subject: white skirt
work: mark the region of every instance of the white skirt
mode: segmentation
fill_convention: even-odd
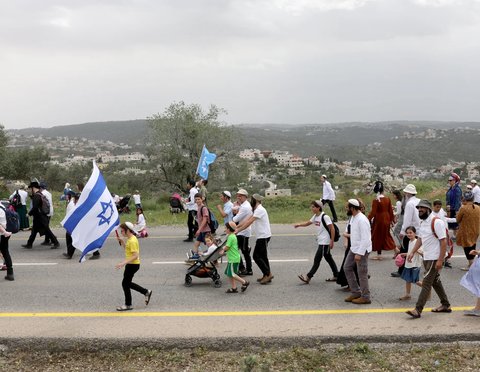
[[[478,256],[476,256],[468,272],[461,278],[460,284],[474,294],[478,298],[480,298],[480,260]]]

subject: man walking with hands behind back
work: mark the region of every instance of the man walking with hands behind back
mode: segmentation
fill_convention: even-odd
[[[332,218],[333,222],[337,222],[337,217],[336,212],[334,207],[335,193],[329,181],[327,181],[327,177],[326,175],[322,175],[320,179],[323,185],[323,188],[322,197],[321,201],[323,205],[328,204],[332,214]]]
[[[414,255],[421,246],[423,250],[423,263],[426,273],[422,283],[422,288],[416,304],[415,309],[405,312],[413,318],[420,318],[421,314],[430,294],[432,286],[440,299],[442,305],[432,310],[432,312],[439,313],[451,313],[450,304],[440,279],[440,272],[443,266],[447,248],[446,237],[446,230],[444,222],[439,218],[432,215],[432,208],[431,203],[427,200],[421,200],[417,205],[418,213],[421,221],[419,230],[417,231],[418,237],[417,241],[411,253],[407,256],[407,260],[411,263]]]

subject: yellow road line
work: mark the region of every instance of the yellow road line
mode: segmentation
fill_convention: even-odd
[[[377,314],[402,313],[412,308],[389,308],[385,309],[362,309],[322,310],[290,310],[268,311],[246,311],[202,312],[108,312],[59,312],[9,313],[0,313],[0,318],[47,318],[62,317],[66,318],[85,317],[93,318],[100,317],[237,317],[242,316],[246,317],[255,316],[276,316],[329,315],[362,314]],[[451,309],[454,311],[460,311],[472,309],[472,306],[466,306],[464,307],[455,307]],[[423,312],[430,312],[431,308],[425,308]]]

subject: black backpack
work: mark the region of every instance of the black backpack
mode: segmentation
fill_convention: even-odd
[[[10,204],[16,209],[22,205],[21,200],[21,198],[17,189],[11,200]]]
[[[334,242],[335,242],[339,241],[340,237],[340,232],[338,226],[334,223],[332,221],[332,223],[334,227]],[[322,222],[322,223],[324,227],[327,231],[329,231],[325,221],[324,218],[325,214],[324,212],[321,218]]]
[[[18,213],[14,211],[9,208],[5,208],[1,203],[0,205],[0,209],[1,207],[4,211],[6,216],[6,229],[7,231],[12,233],[13,234],[17,233],[20,229],[19,217]]]
[[[50,213],[50,204],[47,198],[43,193],[39,192],[39,193],[41,197],[41,205],[39,209],[39,210],[42,214],[47,215]]]

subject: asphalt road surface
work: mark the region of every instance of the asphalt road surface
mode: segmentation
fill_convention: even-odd
[[[391,252],[384,252],[384,261],[369,260],[370,282],[372,305],[356,305],[343,302],[347,294],[335,283],[325,282],[332,274],[327,263],[323,260],[318,272],[308,286],[299,281],[297,275],[306,273],[312,264],[316,248],[313,228],[296,229],[288,225],[273,225],[273,236],[268,249],[272,272],[275,277],[270,285],[260,285],[254,280],[262,275],[254,263],[254,277],[247,277],[252,283],[245,293],[225,294],[229,286],[223,271],[226,263],[221,264],[222,288],[215,288],[211,280],[193,277],[193,286],[184,287],[186,252],[192,247],[192,243],[185,243],[186,227],[161,227],[149,229],[150,237],[141,240],[141,267],[133,281],[153,291],[151,303],[145,308],[143,296],[133,291],[134,311],[119,313],[114,309],[124,301],[121,285],[123,270],[115,270],[115,264],[123,260],[123,252],[112,234],[101,251],[101,259],[79,263],[77,254],[73,260],[64,259],[65,239],[60,239],[61,247],[57,250],[38,245],[41,241],[38,237],[32,250],[20,247],[27,241],[28,232],[21,232],[10,238],[10,250],[14,262],[15,282],[0,281],[0,320],[1,338],[91,338],[128,339],[240,337],[257,338],[297,338],[305,337],[366,339],[370,337],[382,339],[407,338],[427,340],[436,339],[477,339],[480,326],[480,319],[463,316],[463,310],[473,306],[475,298],[459,284],[466,261],[459,246],[452,261],[453,269],[442,269],[442,280],[454,310],[452,314],[432,314],[428,308],[438,306],[438,299],[434,293],[421,319],[412,320],[403,312],[414,307],[419,288],[413,288],[411,301],[398,301],[404,292],[405,282],[389,275],[396,270]],[[335,244],[332,256],[340,267],[344,251],[340,242]],[[54,231],[59,238],[64,238],[64,232],[60,229]]]

